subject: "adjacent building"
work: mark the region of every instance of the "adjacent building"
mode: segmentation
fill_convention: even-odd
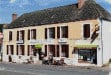
[[[111,14],[93,0],[78,0],[78,3],[69,5],[52,8],[47,9],[24,14],[17,18],[17,14],[13,13],[13,21],[5,28],[3,32],[4,34],[3,53],[3,61],[6,62],[18,62],[21,60],[25,61],[26,60],[33,56],[34,63],[40,60],[41,60],[41,53],[44,53],[47,58],[49,55],[53,55],[54,59],[64,58],[64,62],[71,65],[96,65],[101,66],[104,64],[108,63],[108,62],[111,57],[109,52],[111,52],[110,43],[107,43],[110,38],[110,31],[107,36],[107,32],[107,28],[111,28],[111,18]],[[107,37],[108,35],[109,36],[108,40]]]

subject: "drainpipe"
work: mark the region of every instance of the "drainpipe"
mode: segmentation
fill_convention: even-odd
[[[100,22],[100,43],[101,47],[100,45],[101,49],[100,47],[101,53],[101,67],[103,64],[103,36],[102,29],[103,31],[102,26],[103,26],[102,23],[102,18],[101,17],[99,18]]]

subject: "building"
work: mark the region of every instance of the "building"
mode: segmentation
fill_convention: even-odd
[[[2,61],[1,56],[2,58],[2,50],[3,38],[3,29],[5,25],[4,24],[0,24],[0,61]]]
[[[102,66],[104,64],[108,63],[109,59],[111,58],[110,54],[106,55],[109,51],[111,52],[109,44],[108,47],[109,48],[107,51],[107,41],[104,43],[106,43],[105,48],[103,45],[104,42],[101,42],[107,39],[106,35],[102,41],[103,35],[102,24],[104,24],[103,26],[108,25],[111,23],[111,14],[108,12],[93,0],[78,0],[78,3],[69,5],[52,8],[47,9],[24,14],[19,17],[16,20],[17,15],[16,14],[14,15],[13,13],[13,21],[5,28],[3,33],[4,33],[3,53],[3,61],[6,62],[19,62],[20,60],[25,61],[31,57],[33,56],[34,63],[40,60],[41,60],[41,52],[45,54],[45,56],[53,55],[54,59],[58,58],[64,58],[64,62],[70,65],[90,65],[94,64],[98,66]],[[108,23],[104,23],[102,21],[106,22]]]

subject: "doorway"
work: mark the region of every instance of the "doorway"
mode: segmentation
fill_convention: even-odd
[[[97,64],[97,50],[89,49],[79,49],[78,52],[78,61],[81,63],[86,63]]]

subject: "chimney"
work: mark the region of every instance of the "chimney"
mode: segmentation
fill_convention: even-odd
[[[18,14],[14,13],[12,15],[12,21],[16,20],[17,19],[17,15]]]
[[[79,9],[85,4],[83,3],[87,0],[78,0],[78,7]]]

